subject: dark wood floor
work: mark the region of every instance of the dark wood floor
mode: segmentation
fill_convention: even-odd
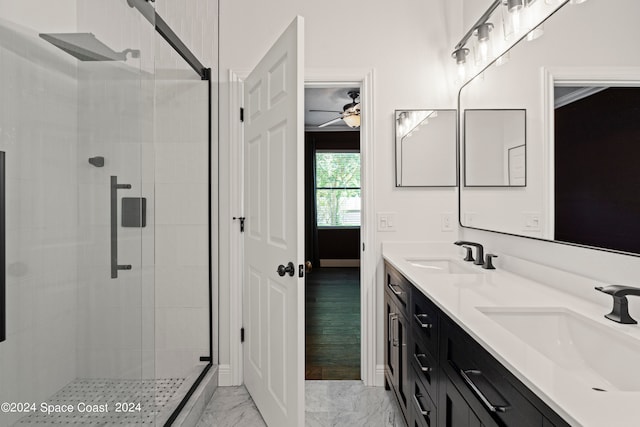
[[[316,268],[306,276],[306,380],[360,380],[360,287],[359,268]]]

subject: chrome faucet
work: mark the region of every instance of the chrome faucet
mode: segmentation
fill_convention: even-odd
[[[605,287],[595,287],[595,289],[601,292],[606,293],[612,296],[614,300],[614,304],[612,312],[604,316],[607,318],[618,323],[627,324],[637,324],[637,321],[630,316],[628,310],[628,301],[626,297],[627,295],[640,296],[640,288],[620,285],[613,285]]]
[[[484,261],[484,250],[483,246],[479,243],[466,241],[457,241],[453,244],[460,246],[466,245],[467,246],[472,246],[476,248],[476,259],[474,260],[474,264],[477,265],[483,265]]]

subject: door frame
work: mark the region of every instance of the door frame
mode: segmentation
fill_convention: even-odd
[[[376,365],[377,344],[376,327],[377,304],[376,297],[375,223],[373,175],[374,158],[374,140],[373,125],[375,118],[373,96],[374,70],[370,69],[305,69],[305,87],[350,86],[359,85],[363,113],[360,130],[361,176],[361,244],[360,290],[361,300],[361,378],[366,386],[382,385],[382,378]],[[243,287],[231,285],[229,290],[230,306],[229,336],[230,340],[230,364],[220,368],[219,386],[241,385],[243,381],[243,348],[238,332],[242,326]],[[238,212],[244,212],[242,190],[244,186],[243,179],[244,158],[243,151],[243,125],[235,114],[231,113],[229,117],[230,139],[229,161],[231,172],[229,189],[230,193],[229,216],[233,217]],[[243,247],[240,233],[231,233],[229,250],[230,262],[229,284],[243,284]],[[245,70],[229,70],[229,112],[239,111],[242,106],[244,80],[249,72]]]

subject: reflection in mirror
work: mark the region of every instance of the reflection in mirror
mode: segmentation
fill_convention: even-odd
[[[526,110],[464,110],[465,167],[464,172],[465,186],[470,187],[474,186],[505,187],[526,186]]]
[[[555,170],[555,192],[554,229],[555,239],[587,245],[610,248],[628,252],[640,253],[640,240],[628,236],[640,236],[640,201],[636,192],[640,185],[640,176],[637,172],[640,140],[640,109],[637,104],[640,97],[640,87],[608,87],[596,86],[579,87],[555,86],[555,141],[554,148]]]
[[[460,218],[463,226],[549,240],[636,255],[640,255],[640,240],[632,236],[640,236],[640,199],[636,196],[640,183],[637,161],[640,156],[640,56],[635,54],[640,34],[637,18],[640,14],[640,3],[636,0],[616,0],[615,4],[606,0],[592,0],[579,4],[566,3],[544,22],[544,35],[530,42],[524,38],[509,51],[509,63],[499,66],[494,63],[464,86],[459,93],[459,110],[526,108],[526,188],[460,187]],[[465,140],[461,140],[463,153]]]
[[[396,187],[445,187],[457,185],[457,133],[457,115],[456,110],[395,110],[396,175]]]

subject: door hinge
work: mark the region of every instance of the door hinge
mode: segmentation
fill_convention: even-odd
[[[245,340],[245,331],[244,327],[242,327],[240,332],[240,336],[241,342],[242,344]]]
[[[240,110],[240,121],[243,122],[244,122],[244,108],[241,107]]]
[[[244,232],[245,228],[245,217],[233,217],[233,220],[239,220],[240,222],[240,231],[241,233]]]

